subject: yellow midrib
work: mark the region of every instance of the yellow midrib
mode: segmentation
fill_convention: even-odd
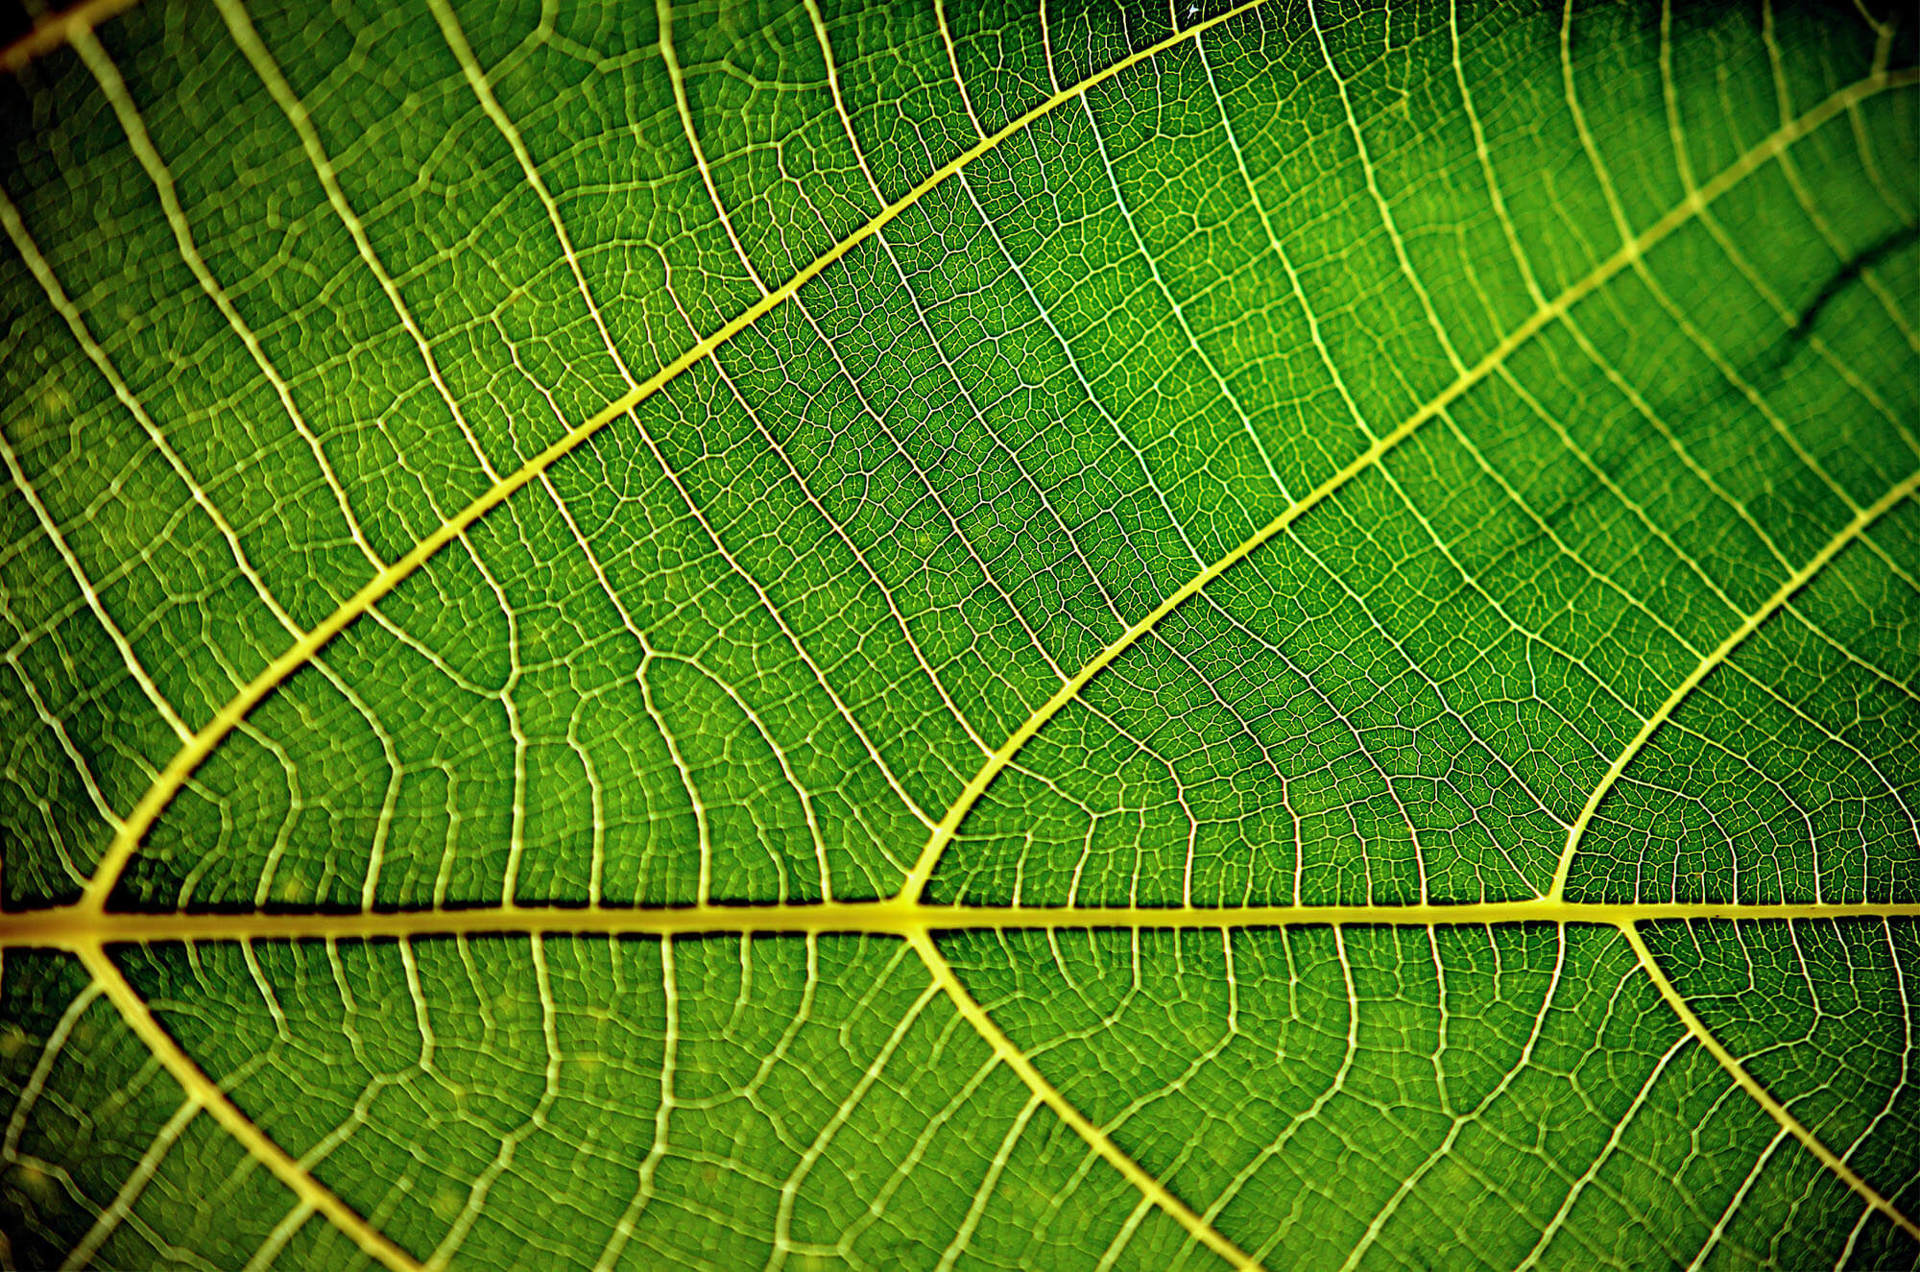
[[[1133,928],[1165,930],[1385,925],[1428,927],[1545,923],[1617,926],[1664,921],[1794,921],[1864,919],[1920,920],[1920,903],[1589,902],[1531,898],[1477,903],[1206,906],[1032,906],[942,905],[899,901],[701,905],[646,907],[573,907],[555,904],[322,913],[300,912],[100,913],[78,906],[0,914],[0,949],[30,947],[78,949],[118,944],[252,940],[364,940],[496,935],[656,936],[727,934],[841,933],[908,937],[945,931]]]
[[[951,907],[889,901],[616,910],[526,906],[351,914],[102,915],[73,906],[27,914],[0,915],[0,946],[33,945],[64,948],[78,956],[136,1035],[184,1089],[190,1102],[205,1111],[299,1198],[302,1207],[322,1214],[389,1272],[419,1272],[421,1265],[324,1185],[244,1114],[165,1029],[113,961],[108,944],[271,939],[402,939],[511,933],[670,937],[681,934],[835,932],[890,935],[907,941],[951,1004],[1026,1087],[1149,1202],[1160,1208],[1201,1244],[1242,1272],[1261,1266],[1135,1160],[1045,1077],[966,988],[938,948],[935,937],[943,931],[1060,928],[1248,929],[1347,924],[1484,925],[1551,922],[1604,924],[1620,930],[1659,993],[1689,1033],[1763,1110],[1870,1207],[1919,1240],[1920,1228],[1772,1095],[1703,1024],[1665,974],[1637,929],[1641,923],[1663,921],[1783,921],[1920,918],[1920,904],[1591,903],[1540,898],[1453,906],[1092,907],[1082,909]]]

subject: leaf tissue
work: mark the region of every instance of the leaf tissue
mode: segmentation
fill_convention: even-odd
[[[210,1269],[1914,1268],[1920,1259],[1920,28],[1912,5],[1054,0],[92,1],[23,21],[0,74],[0,1266]]]

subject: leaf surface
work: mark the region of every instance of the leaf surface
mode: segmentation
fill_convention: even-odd
[[[0,179],[5,764],[0,764],[0,1262],[121,1267],[1908,1267],[1920,1262],[1920,1098],[1912,1075],[1920,966],[1920,186],[1914,21],[1838,6],[1575,8],[796,4],[173,7],[155,1],[48,17],[6,53]]]

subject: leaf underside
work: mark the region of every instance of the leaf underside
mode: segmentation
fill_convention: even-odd
[[[0,517],[0,1267],[1916,1267],[1920,1255],[1920,118],[1914,14],[1835,5],[1557,7],[834,3],[288,5],[147,2],[49,15],[0,58]]]

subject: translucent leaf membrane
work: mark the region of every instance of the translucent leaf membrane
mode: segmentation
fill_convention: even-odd
[[[865,1265],[937,1263],[949,1248],[1001,1266],[1094,1266],[1109,1251],[1138,1267],[1175,1255],[1186,1235],[1164,1218],[1140,1227],[1131,1190],[1070,1133],[1032,1109],[1032,1096],[959,1019],[902,942],[828,936],[820,939],[560,940],[477,939],[259,947],[251,960],[235,947],[159,947],[134,957],[129,974],[168,1025],[262,1126],[406,1248],[449,1251],[478,1266],[740,1266],[844,1260]]]
[[[8,1118],[0,1150],[0,1193],[6,1213],[4,1253],[12,1267],[57,1267],[69,1261],[111,1267],[237,1267],[267,1245],[277,1245],[276,1222],[296,1201],[190,1102],[70,956],[9,951],[4,983],[5,1027],[0,1042]],[[321,1241],[339,1254],[337,1237]]]
[[[1913,15],[1837,6],[1671,7],[869,4],[171,6],[155,1],[55,21],[0,59],[0,521],[0,1266],[339,1268],[1911,1267],[1920,1264],[1912,1031],[1920,877],[1920,129]]]
[[[1529,925],[1428,930],[1368,928],[1131,934],[1100,932],[965,937],[948,947],[974,992],[1075,1101],[1256,1258],[1334,1267],[1431,1259],[1453,1266],[1807,1263],[1852,1238],[1864,1260],[1913,1258],[1900,1233],[1861,1209],[1736,1088],[1658,999],[1617,932]],[[1899,1033],[1913,1023],[1911,1002],[1849,1002],[1855,1029]],[[1872,1112],[1912,1098],[1883,1067],[1872,1090],[1832,1095]],[[1889,1140],[1861,1158],[1892,1166],[1903,1107],[1881,1119]],[[1786,924],[1774,924],[1731,939],[1785,944]]]

